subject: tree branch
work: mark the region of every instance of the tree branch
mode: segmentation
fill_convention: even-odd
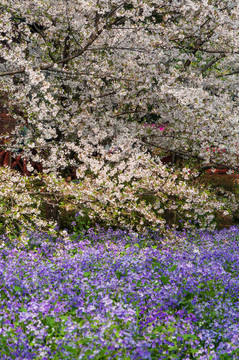
[[[87,43],[84,47],[74,54],[66,57],[64,57],[60,60],[56,61],[53,63],[46,65],[44,65],[40,66],[40,70],[47,70],[52,68],[56,63],[57,65],[66,63],[75,58],[80,56],[87,50],[89,46],[93,44],[93,43],[100,35],[103,31],[103,28],[96,33],[97,32],[93,32],[89,38]],[[0,76],[4,76],[11,75],[19,73],[23,73],[25,72],[25,68],[21,68],[21,69],[4,72],[0,73]]]
[[[226,76],[230,76],[235,74],[239,74],[239,69],[237,70],[236,70],[230,73],[225,74],[221,74],[216,76],[217,78]]]
[[[173,48],[184,50],[188,50],[192,52],[200,51],[203,52],[215,54],[239,54],[239,51],[220,50],[218,49],[215,50],[211,49],[207,49],[199,47],[189,47],[177,46],[173,46]]]
[[[21,68],[17,70],[13,70],[5,72],[0,73],[0,76],[15,75],[13,74],[23,73],[25,72],[25,68]]]
[[[225,54],[223,54],[214,59],[209,62],[206,66],[201,69],[202,74],[203,73],[205,72],[213,65],[218,61],[225,57]]]
[[[142,139],[143,143],[148,145],[156,147],[163,150],[167,151],[176,155],[179,155],[183,157],[184,158],[192,158],[197,159],[202,161],[205,160],[204,158],[197,155],[190,154],[190,153],[177,150],[168,149],[152,143],[150,143],[144,140],[144,136]],[[232,166],[220,163],[215,162],[211,162],[211,164],[205,165],[198,169],[199,175],[193,178],[195,179],[198,177],[205,171],[212,168],[225,169],[232,170],[236,172],[239,172],[239,168],[237,167]]]

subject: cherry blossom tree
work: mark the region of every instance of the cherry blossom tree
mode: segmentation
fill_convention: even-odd
[[[181,195],[190,198],[186,207],[192,208],[193,199],[183,181],[191,176],[186,169],[179,176],[172,170],[165,168],[157,157],[151,158],[145,153],[154,147],[186,157],[196,157],[201,164],[215,166],[219,164],[235,170],[238,165],[238,144],[239,140],[238,113],[238,15],[238,1],[194,0],[168,1],[138,0],[83,0],[30,0],[20,1],[2,0],[0,20],[0,75],[1,87],[8,96],[7,108],[18,121],[14,136],[8,146],[24,147],[24,155],[35,161],[42,161],[46,173],[64,171],[71,166],[77,168],[76,174],[79,179],[89,178],[88,184],[92,195],[97,187],[107,183],[109,188],[119,194],[126,185],[141,179],[149,187],[150,177],[168,178],[157,186],[154,179],[151,183],[150,191],[156,191],[159,203],[154,210],[164,211],[163,201],[164,185],[172,198],[169,202],[172,209],[179,208],[173,198]],[[204,209],[200,215],[208,214],[210,223],[211,214],[219,205],[213,205],[210,210]],[[110,194],[105,189],[102,201],[110,204]],[[146,121],[156,123],[161,130],[145,126]],[[20,131],[26,123],[28,131],[23,140]],[[137,196],[142,213],[145,209]],[[141,189],[135,185],[134,195]],[[156,221],[150,214],[151,223]],[[115,186],[122,190],[116,192]]]

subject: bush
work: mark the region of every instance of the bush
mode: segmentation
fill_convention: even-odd
[[[54,231],[55,227],[72,229],[72,222],[77,212],[77,223],[79,228],[85,228],[99,224],[104,227],[127,228],[136,231],[143,231],[147,228],[161,228],[162,233],[168,225],[181,229],[189,226],[204,229],[212,229],[216,227],[215,215],[219,213],[225,215],[238,205],[229,198],[220,200],[213,192],[199,186],[193,186],[189,183],[187,170],[184,171],[185,179],[180,174],[154,162],[146,156],[137,160],[141,163],[140,168],[133,171],[127,169],[123,172],[116,169],[104,169],[95,176],[88,175],[74,183],[68,183],[62,178],[53,174],[33,176],[29,178],[20,175],[15,171],[11,171],[7,168],[0,168],[0,215],[2,219],[2,226],[0,231],[15,232],[16,235],[29,228],[37,226],[43,230]]]

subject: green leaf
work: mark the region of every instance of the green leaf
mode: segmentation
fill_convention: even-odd
[[[48,317],[50,316],[46,317],[47,324],[51,327],[52,326],[55,324],[55,321],[53,317]]]
[[[193,354],[198,352],[198,349],[192,349],[191,347],[190,351],[192,354],[193,352]]]
[[[60,316],[60,319],[64,321],[67,321],[68,320],[68,316]]]
[[[118,338],[120,337],[119,332],[120,331],[116,331],[115,333],[115,337]]]
[[[164,275],[160,277],[160,279],[164,285],[168,284],[169,282],[169,277],[168,276],[164,276]]]
[[[121,271],[117,270],[116,271],[116,275],[117,279],[120,279],[122,276],[123,275]]]
[[[167,330],[170,332],[174,333],[176,330],[176,328],[172,326],[168,326]]]
[[[83,276],[84,275],[86,277],[90,277],[91,276],[91,272],[84,272]]]
[[[190,339],[194,339],[195,340],[199,338],[195,335],[189,334],[185,334],[182,336],[184,340],[186,340],[190,338]]]
[[[179,348],[176,346],[170,346],[168,347],[169,351],[177,350]],[[172,355],[171,354],[171,356],[172,356]]]
[[[177,269],[177,265],[173,265],[170,269],[167,269],[171,272],[172,272],[176,270]]]
[[[158,332],[156,333],[160,332],[161,333],[163,329],[164,331],[164,327],[161,325],[156,327],[153,329],[153,332]]]
[[[26,312],[29,311],[25,308],[23,307],[18,310],[22,312]]]
[[[85,352],[85,356],[92,355],[94,351],[89,349]]]
[[[156,267],[160,268],[161,267],[161,263],[154,259],[152,263],[153,268],[154,267]]]
[[[72,347],[68,345],[64,345],[64,348],[68,351],[73,354],[77,354],[77,349]]]
[[[138,288],[139,287],[142,285],[142,281],[140,280],[138,280],[136,284]]]
[[[14,286],[14,290],[16,291],[20,291],[21,293],[22,289],[18,286]]]

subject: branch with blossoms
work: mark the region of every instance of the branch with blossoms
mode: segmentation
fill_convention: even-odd
[[[234,167],[226,164],[214,162],[209,163],[211,164],[201,166],[201,167],[197,168],[196,173],[197,174],[193,174],[190,176],[190,180],[195,179],[199,177],[206,171],[212,169],[226,169],[230,172],[234,172],[237,173],[239,172],[239,168],[238,167]],[[148,141],[143,137],[142,139],[143,143],[157,148],[164,151],[169,152],[172,154],[178,155],[186,160],[190,158],[192,159],[199,160],[200,162],[204,161],[204,158],[196,155],[191,154],[185,151],[183,151],[173,150],[169,148],[161,147],[161,146]]]

